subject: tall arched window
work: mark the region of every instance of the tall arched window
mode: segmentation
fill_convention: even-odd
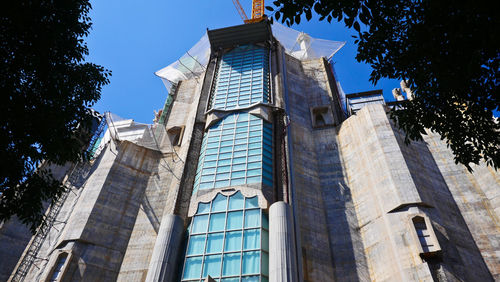
[[[182,277],[182,281],[201,281],[209,275],[217,281],[268,281],[268,217],[258,205],[258,197],[246,198],[239,192],[228,197],[219,193],[210,203],[199,203],[197,211],[188,230],[189,236]]]
[[[257,183],[263,183],[272,187],[273,183],[272,163],[272,124],[260,118],[245,112],[235,112],[227,116],[208,129],[204,136],[201,149],[195,180],[193,194],[199,189],[209,189]]]
[[[269,83],[270,82],[268,49],[253,45],[245,45],[236,48],[223,55],[216,75],[216,84],[215,89],[211,96],[209,104],[209,109],[216,109],[227,110],[232,109],[245,108],[258,103],[271,103]]]

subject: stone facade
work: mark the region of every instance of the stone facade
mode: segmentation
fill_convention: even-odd
[[[274,123],[274,187],[252,184],[192,192],[203,136],[207,128],[226,114],[206,114],[206,107],[219,61],[213,55],[202,75],[178,83],[166,122],[149,127],[125,122],[92,165],[90,173],[80,185],[72,186],[67,198],[24,276],[15,275],[15,271],[30,254],[26,251],[33,242],[27,229],[15,220],[0,225],[0,280],[46,281],[60,270],[58,281],[179,281],[182,275],[187,232],[199,203],[211,202],[218,194],[232,195],[238,190],[246,197],[257,197],[259,207],[271,222],[269,241],[269,278],[274,281],[500,281],[500,177],[498,172],[484,165],[474,167],[474,174],[454,163],[452,154],[441,139],[430,131],[423,141],[404,144],[404,134],[396,128],[387,116],[388,107],[380,104],[367,105],[350,117],[345,117],[340,100],[340,92],[329,62],[323,58],[299,59],[287,54],[277,40],[271,44],[270,74],[272,82],[273,108],[263,105],[247,110]]]

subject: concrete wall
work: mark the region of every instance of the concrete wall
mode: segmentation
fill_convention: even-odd
[[[435,161],[458,208],[457,214],[461,215],[465,221],[477,247],[480,251],[487,266],[496,281],[500,280],[500,173],[492,168],[484,165],[473,166],[474,171],[471,175],[464,166],[455,164],[453,158],[451,151],[439,137],[439,136],[430,132],[424,138]],[[469,257],[469,251],[458,245],[459,252],[464,256]],[[467,265],[473,262],[467,261]]]
[[[145,281],[149,264],[162,219],[165,213],[171,213],[175,206],[174,198],[181,179],[187,153],[192,134],[197,102],[199,96],[197,80],[183,81],[179,86],[177,92],[173,93],[176,97],[172,105],[170,117],[164,126],[168,129],[177,126],[185,126],[181,146],[171,146],[167,135],[162,143],[163,156],[159,162],[156,170],[149,179],[135,223],[120,269],[118,281]]]
[[[311,108],[318,106],[330,106],[333,100],[324,63],[321,59],[306,61],[302,62],[286,55],[286,78],[290,124],[288,133],[292,136],[291,142],[292,170],[290,175],[293,179],[295,194],[295,215],[298,226],[298,240],[300,244],[298,251],[303,281],[356,280],[361,277],[366,277],[366,270],[363,270],[363,254],[358,251],[362,243],[356,239],[356,217],[354,213],[346,211],[345,207],[351,205],[349,197],[341,198],[343,178],[336,138],[336,130],[334,126],[319,128],[313,128],[311,117]],[[359,270],[356,263],[360,265]]]
[[[16,218],[11,218],[10,220],[1,224],[0,225],[0,281],[7,281],[15,267],[26,246],[32,237],[28,227],[24,225]]]
[[[404,135],[392,126],[382,105],[368,105],[343,123],[339,131],[340,147],[347,172],[349,187],[351,191],[366,255],[371,280],[384,281],[404,280],[419,281],[423,280],[474,281],[480,280],[493,281],[490,274],[454,199],[453,191],[449,189],[427,145],[423,142],[416,142],[409,146],[404,145]],[[420,257],[420,244],[413,235],[414,231],[410,219],[417,214],[428,216],[442,251],[442,255],[424,260]]]

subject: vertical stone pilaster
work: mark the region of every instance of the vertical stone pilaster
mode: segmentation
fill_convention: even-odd
[[[174,281],[175,275],[178,269],[177,259],[180,246],[182,242],[183,222],[179,216],[172,214],[168,214],[163,216],[162,220],[151,258],[146,280],[149,282],[165,282]]]
[[[289,205],[281,201],[271,205],[269,212],[269,246],[270,250],[269,257],[269,281],[274,282],[282,281],[297,282],[297,271],[295,261],[295,247],[291,214]]]

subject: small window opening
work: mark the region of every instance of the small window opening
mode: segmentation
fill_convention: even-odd
[[[417,235],[421,245],[424,252],[429,252],[433,250],[434,246],[433,241],[431,237],[430,232],[427,227],[425,221],[425,219],[421,217],[416,217],[412,219]]]
[[[334,121],[332,116],[330,107],[326,106],[320,106],[322,107],[317,107],[311,108],[311,116],[312,122],[313,127],[323,127],[327,126],[334,125]]]
[[[62,253],[58,258],[49,281],[60,281],[62,270],[64,265],[65,265],[68,255],[67,253]]]
[[[318,126],[324,126],[326,124],[322,114],[320,113],[316,113],[315,118],[315,125]]]
[[[167,130],[167,134],[171,144],[173,145],[171,146],[180,146],[182,142],[182,139],[184,130],[184,126],[176,126]]]

